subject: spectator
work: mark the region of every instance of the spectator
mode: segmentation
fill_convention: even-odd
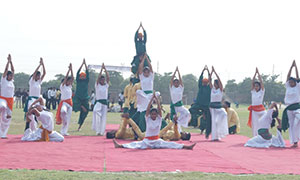
[[[15,93],[16,108],[21,108],[22,104],[21,106],[22,102],[21,101],[22,93],[20,88],[18,88],[18,89]]]

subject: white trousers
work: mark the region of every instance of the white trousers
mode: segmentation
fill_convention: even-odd
[[[218,108],[220,109],[214,108],[210,108],[211,116],[212,125],[211,126],[211,130],[212,140],[219,140],[229,134],[228,129],[228,125],[227,114],[224,108]]]
[[[34,131],[38,129],[38,124],[35,120],[35,116],[33,114],[29,116],[30,121],[31,119],[29,127],[32,131]],[[28,109],[29,109],[31,105],[31,104],[37,99],[33,98],[32,99],[28,101],[28,107],[27,105]],[[38,102],[37,104],[39,104]]]
[[[153,96],[153,93],[147,94],[143,91],[142,90],[138,90],[136,91],[137,101],[137,111],[141,112],[146,111],[148,105],[150,101]],[[159,97],[160,96],[160,92],[155,92],[156,97]]]
[[[97,134],[104,135],[106,126],[107,109],[107,105],[104,105],[98,102],[94,105],[93,113],[92,130],[96,131]]]
[[[31,129],[27,129],[24,133],[24,136],[20,139],[23,141],[37,141],[41,139],[43,130],[39,128],[35,131],[31,131]],[[64,137],[59,133],[55,131],[52,131],[51,135],[50,133],[49,136],[49,140],[55,142],[62,142],[64,141]]]
[[[0,137],[4,138],[7,137],[7,134],[11,121],[12,118],[7,118],[7,116],[11,116],[12,114],[11,110],[8,108],[6,100],[2,99],[0,99],[0,112],[1,114],[0,119],[1,117],[0,122]]]
[[[289,121],[289,135],[290,143],[293,144],[299,141],[300,139],[300,109],[299,109],[292,111],[288,110],[287,113]]]
[[[61,131],[60,131],[62,135],[66,135],[68,134],[68,130],[71,119],[72,111],[72,105],[71,107],[68,103],[64,102],[63,103],[61,109],[61,115],[60,115],[62,120],[62,124]]]
[[[285,143],[283,138],[281,132],[277,130],[277,136],[271,136],[273,137],[269,140],[265,140],[262,136],[258,135],[248,140],[244,146],[248,147],[261,148],[268,148],[272,146],[275,147],[285,147]]]
[[[130,143],[121,145],[125,148],[134,149],[182,149],[184,145],[182,144],[177,144],[179,143],[165,141],[161,139],[155,140],[149,140],[146,138],[143,139],[145,140],[132,142]]]
[[[188,127],[188,124],[191,118],[191,115],[187,108],[183,107],[185,106],[181,106],[179,107],[175,107],[176,114],[180,113],[179,114],[178,119],[177,121],[179,126],[178,127],[179,132],[183,131],[181,130],[181,126],[186,127]]]
[[[252,131],[253,137],[257,136],[258,134],[259,123],[258,123],[260,118],[267,112],[265,111],[259,111],[261,112],[252,111],[252,121],[251,119],[252,123]]]

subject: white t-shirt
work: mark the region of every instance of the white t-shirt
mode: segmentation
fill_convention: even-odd
[[[29,96],[34,96],[38,97],[40,96],[41,88],[41,83],[42,83],[41,79],[37,81],[33,79],[35,78],[31,77],[29,81]]]
[[[259,129],[264,128],[269,129],[271,125],[272,121],[272,116],[274,109],[270,109],[266,111],[268,112],[264,114],[258,121],[258,125]]]
[[[109,85],[107,83],[104,85],[99,84],[101,83],[97,84],[96,82],[95,86],[96,98],[96,100],[105,99],[109,98],[108,97],[108,91]]]
[[[296,86],[295,87],[291,87],[289,84],[289,82],[286,82],[285,86],[286,88],[285,98],[284,100],[286,105],[294,104],[295,103],[299,103],[300,101],[300,83],[296,83]]]
[[[161,117],[158,115],[156,119],[157,120],[152,120],[150,116],[151,115],[147,116],[149,117],[145,116],[146,124],[146,128],[145,137],[148,137],[155,136],[159,135],[162,121],[162,117]]]
[[[142,74],[139,75],[141,85],[141,89],[144,91],[153,91],[153,89],[154,75],[151,71],[148,77],[146,77]]]
[[[177,103],[177,102],[182,100],[184,88],[183,86],[179,85],[180,86],[176,88],[175,86],[171,86],[170,88],[170,92],[171,98],[173,104]]]
[[[261,89],[257,92],[254,88],[252,91],[251,89],[252,104],[252,106],[255,106],[263,104],[263,100],[265,91]]]
[[[60,87],[61,93],[61,100],[65,100],[73,98],[72,97],[72,87],[70,84],[69,86],[63,85],[61,83]]]
[[[221,88],[216,89],[214,86],[211,90],[211,102],[221,102],[222,100],[223,92],[219,89]]]
[[[4,77],[2,75],[1,82],[1,96],[5,97],[10,98],[14,96],[14,91],[15,87],[13,82],[15,81],[13,80],[9,81],[6,79],[7,77],[8,76]]]
[[[50,112],[42,110],[44,111],[40,112],[40,116],[36,118],[38,119],[37,120],[41,122],[43,127],[44,128],[48,130],[49,131],[53,131],[54,127],[53,118],[53,114]]]

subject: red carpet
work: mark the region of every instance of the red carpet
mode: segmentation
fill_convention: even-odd
[[[178,170],[183,171],[222,172],[237,174],[245,173],[280,174],[300,174],[300,149],[279,149],[275,148],[265,149],[256,149],[243,147],[243,145],[248,139],[247,137],[235,135],[226,137],[222,142],[211,142],[204,139],[204,137],[194,133],[191,140],[198,143],[193,151],[187,150],[170,150],[166,149],[156,150],[143,150],[115,149],[111,140],[107,140],[103,137],[91,136],[73,136],[67,137],[63,143],[27,142],[20,142],[20,135],[12,135],[6,140],[0,140],[0,169],[37,169],[60,170],[89,171],[95,171],[102,172],[104,169],[104,160],[105,162],[106,171],[110,172],[121,171],[174,171]],[[108,125],[106,129],[116,129],[119,125]],[[126,143],[131,141],[120,141],[119,142]],[[183,142],[187,145],[191,142]]]

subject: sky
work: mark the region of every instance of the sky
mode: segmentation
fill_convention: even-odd
[[[262,74],[278,74],[283,76],[278,79],[284,81],[288,70],[294,58],[300,66],[300,1],[292,0],[287,1],[269,0],[212,0],[208,1],[194,0],[165,0],[161,1],[155,0],[112,0],[106,1],[94,0],[54,0],[48,1],[32,0],[8,1],[0,1],[0,70],[4,70],[7,55],[11,53],[16,72],[25,72],[31,74],[39,63],[39,57],[43,57],[47,72],[46,80],[53,79],[55,74],[66,73],[68,65],[71,61],[75,72],[79,67],[84,57],[88,64],[100,64],[129,66],[135,54],[134,35],[141,21],[148,34],[147,52],[151,59],[155,71],[161,73],[174,71],[177,65],[182,74],[192,73],[198,77],[206,63],[209,67],[213,65],[224,83],[229,79],[240,81],[253,75],[257,66]]]

